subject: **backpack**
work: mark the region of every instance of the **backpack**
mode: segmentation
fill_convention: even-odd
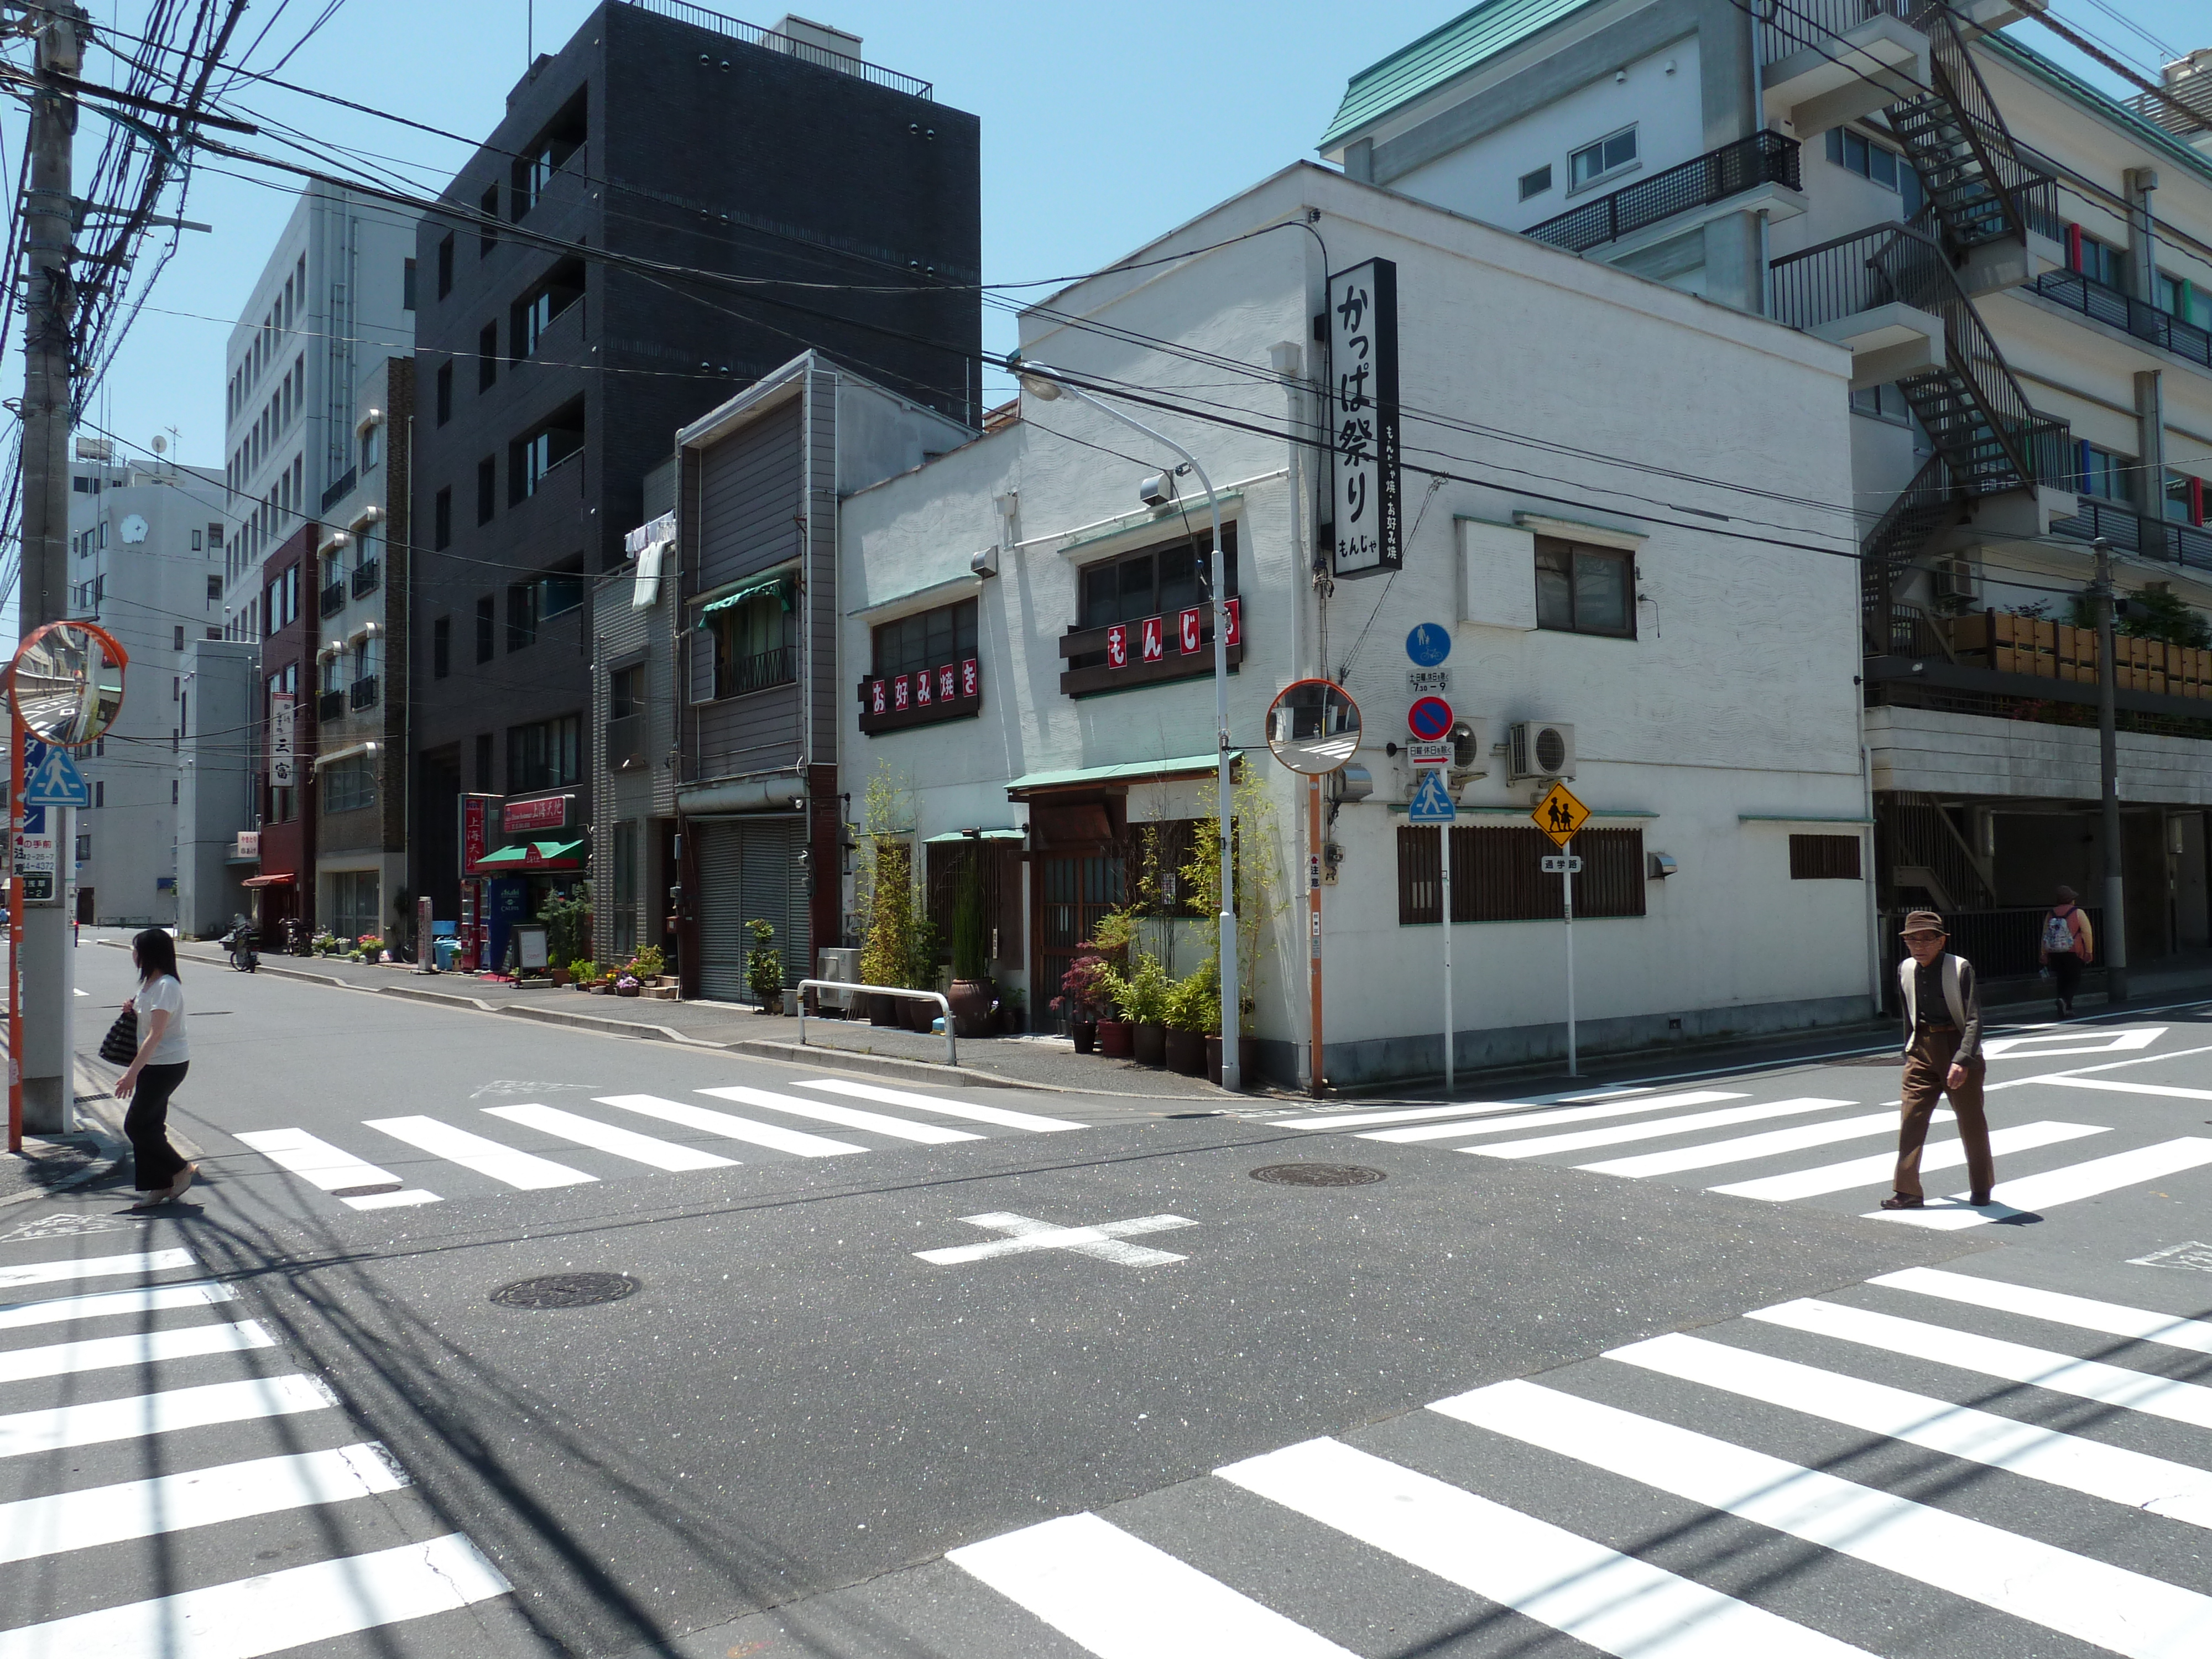
[[[2051,953],[2073,953],[2075,950],[2075,940],[2071,924],[2071,913],[2063,916],[2054,912],[2045,917],[2041,943],[2043,950]]]

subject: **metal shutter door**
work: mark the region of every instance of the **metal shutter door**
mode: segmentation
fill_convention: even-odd
[[[767,920],[775,930],[775,947],[783,955],[784,985],[789,988],[811,972],[807,948],[807,910],[804,891],[805,869],[798,855],[803,845],[803,825],[793,819],[748,825],[744,828],[741,883],[744,924],[757,918]],[[746,948],[751,947],[750,935],[746,933]]]
[[[744,842],[744,826],[732,821],[695,820],[693,830],[698,836],[697,868],[700,889],[697,908],[700,993],[704,999],[736,1001],[744,995],[744,961],[745,945],[743,879]]]

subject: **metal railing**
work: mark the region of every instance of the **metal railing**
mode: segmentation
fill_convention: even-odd
[[[341,718],[346,711],[346,693],[339,690],[331,690],[319,694],[316,706],[319,722],[329,722]]]
[[[328,617],[334,615],[342,609],[346,602],[347,592],[345,581],[341,579],[322,586],[319,591],[319,610],[322,617]]]
[[[2212,368],[2212,331],[2196,325],[2143,301],[2074,270],[2047,271],[2029,286],[2032,292],[2200,366]]]
[[[794,682],[794,652],[786,646],[767,652],[716,664],[714,693],[717,698],[732,696]]]
[[[1916,8],[1911,0],[1753,0],[1747,9],[1758,23],[1759,63],[1762,68],[1801,50],[1812,49],[1825,56],[1835,50],[1838,38],[1876,16],[1888,14],[1911,21]]]
[[[932,82],[859,59],[682,0],[623,0],[625,3],[749,44],[791,55],[890,89],[927,100],[933,97]]]
[[[804,979],[798,984],[798,1041],[802,1047],[806,1043],[806,997],[808,991],[825,989],[934,1001],[939,1006],[943,1020],[946,1065],[957,1065],[954,1024],[947,997],[940,993],[818,979]]]
[[[373,706],[377,702],[379,689],[378,677],[372,675],[354,681],[349,690],[349,705],[350,709],[357,711]]]
[[[324,491],[320,509],[326,513],[355,488],[357,477],[357,468],[349,468],[344,475]]]
[[[1801,146],[1796,141],[1763,130],[1534,226],[1523,234],[1577,254],[1679,214],[1722,201],[1762,184],[1778,184],[1795,190],[1801,185]]]
[[[2078,513],[2073,517],[2052,521],[2051,530],[2053,536],[2083,541],[2104,538],[2114,550],[2197,569],[2212,570],[2212,529],[2141,515],[2127,506],[2086,495],[2080,498]]]
[[[373,592],[378,587],[380,574],[379,560],[370,559],[363,562],[352,571],[350,576],[350,590],[353,597],[362,597]]]

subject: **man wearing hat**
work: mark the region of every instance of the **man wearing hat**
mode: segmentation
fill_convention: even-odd
[[[1982,1098],[1986,1062],[1980,1052],[1981,1023],[1973,967],[1965,959],[1947,951],[1948,935],[1939,915],[1925,910],[1909,914],[1901,933],[1911,956],[1899,966],[1906,1037],[1899,1158],[1891,1196],[1882,1200],[1882,1209],[1917,1209],[1925,1204],[1918,1169],[1929,1125],[1939,1099],[1948,1094],[1967,1159],[1971,1203],[1978,1207],[1990,1203],[1995,1174]]]

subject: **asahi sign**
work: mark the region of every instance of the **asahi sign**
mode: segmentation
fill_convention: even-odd
[[[1399,409],[1399,368],[1395,266],[1394,261],[1376,258],[1330,277],[1328,288],[1331,388],[1329,400],[1333,438],[1331,569],[1338,578],[1397,569],[1402,562]]]

